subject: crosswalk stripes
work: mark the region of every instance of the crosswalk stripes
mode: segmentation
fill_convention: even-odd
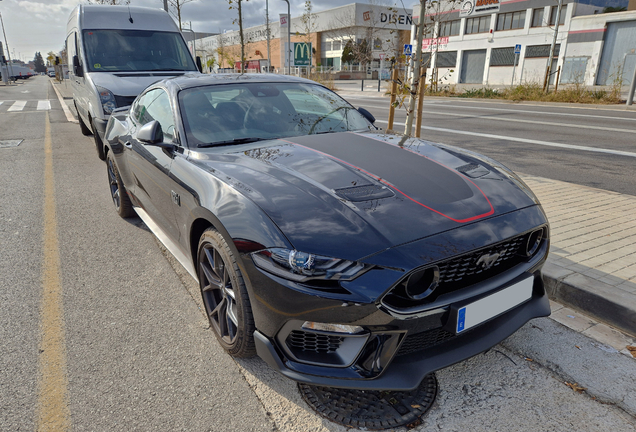
[[[0,102],[0,111],[12,112],[31,111],[35,110],[42,111],[51,110],[51,100],[36,100],[38,101],[17,100],[11,101],[5,100]],[[9,106],[5,111],[4,106]]]

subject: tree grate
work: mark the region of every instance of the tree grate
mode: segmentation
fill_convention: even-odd
[[[430,374],[425,377],[417,388],[411,391],[375,391],[344,389],[314,386],[298,383],[300,392],[304,400],[320,415],[333,422],[349,427],[359,428],[365,430],[383,430],[406,425],[420,424],[421,418],[430,408],[436,399],[438,387],[437,381],[434,374]]]

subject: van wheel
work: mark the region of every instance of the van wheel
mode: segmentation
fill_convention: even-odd
[[[82,119],[77,108],[76,103],[75,106],[78,117],[80,128],[83,135],[88,136],[92,135],[92,131],[88,128]]]
[[[93,135],[99,159],[103,160],[102,161],[106,160],[106,156],[104,147],[102,139],[100,137],[98,132],[95,132]],[[93,122],[93,130],[97,131]]]

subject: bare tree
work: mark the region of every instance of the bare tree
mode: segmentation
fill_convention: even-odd
[[[179,25],[180,32],[182,29],[182,9],[185,4],[195,1],[196,0],[168,0],[169,9],[171,14],[175,17]],[[158,0],[162,2],[163,4],[163,0]],[[131,0],[125,0],[129,2]],[[108,1],[110,0],[105,0]],[[117,0],[112,0],[115,1]]]
[[[242,7],[242,3],[250,0],[228,0],[231,9],[237,9],[238,16],[234,21],[233,19],[233,24],[238,24],[239,28],[240,50],[241,71],[244,72],[246,67],[246,57],[245,53],[247,45],[249,42],[245,36],[243,26]]]

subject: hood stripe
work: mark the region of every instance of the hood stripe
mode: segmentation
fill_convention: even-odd
[[[357,166],[336,157],[318,150],[294,142],[279,138],[278,140],[313,151],[334,160],[347,165],[370,176],[380,182],[384,184],[413,202],[431,211],[457,223],[465,223],[474,221],[494,214],[494,208],[482,190],[469,179],[461,174],[452,169],[452,171],[469,180],[482,194],[490,207],[490,211],[479,215],[464,219],[455,219],[416,200],[405,193],[390,183],[376,175],[365,170]],[[438,162],[428,158],[426,158],[447,169],[451,170],[451,169]],[[375,139],[386,144],[393,145],[383,141]],[[374,139],[365,135],[363,137]],[[423,155],[413,152],[418,155],[424,157]]]

